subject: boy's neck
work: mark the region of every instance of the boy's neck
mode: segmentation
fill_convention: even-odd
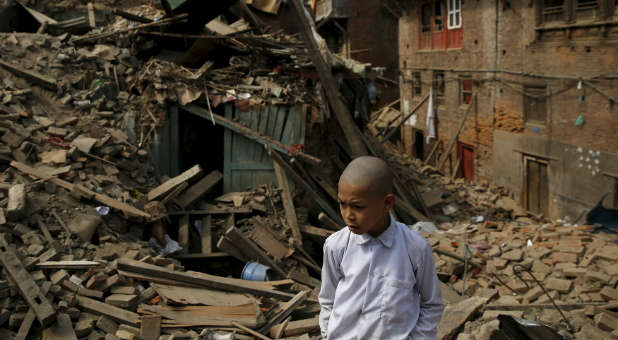
[[[383,223],[381,224],[381,228],[375,231],[369,231],[368,234],[373,237],[375,238],[381,235],[390,225],[390,214],[387,213],[383,220]]]

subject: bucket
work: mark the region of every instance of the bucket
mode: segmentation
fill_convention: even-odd
[[[247,262],[242,271],[241,277],[243,280],[260,281],[269,281],[268,272],[270,267],[265,266],[256,262]]]

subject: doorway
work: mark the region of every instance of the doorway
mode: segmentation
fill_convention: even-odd
[[[474,181],[475,177],[474,170],[474,148],[472,145],[460,142],[458,142],[458,151],[457,153],[459,161],[459,165],[457,171],[457,177],[461,178],[462,177],[467,181]]]
[[[525,188],[523,198],[524,202],[524,206],[527,210],[536,214],[541,214],[548,217],[549,209],[549,195],[548,172],[548,164],[547,160],[528,156],[524,156],[524,178]]]
[[[422,130],[416,129],[415,130],[415,140],[413,152],[415,157],[422,160],[424,159],[424,134]]]

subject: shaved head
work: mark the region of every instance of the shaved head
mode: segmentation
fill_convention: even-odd
[[[346,184],[355,187],[359,187],[366,188],[368,192],[383,195],[392,194],[392,189],[393,175],[386,162],[379,158],[368,156],[363,156],[357,158],[350,162],[344,170],[339,181],[342,184]]]

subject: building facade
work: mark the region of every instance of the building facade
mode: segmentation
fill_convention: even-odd
[[[420,106],[413,119],[406,122],[407,148],[423,159],[438,142],[431,164],[444,159],[443,170],[472,181],[487,181],[507,187],[528,211],[556,218],[568,218],[572,223],[596,204],[606,191],[614,191],[604,203],[606,207],[616,207],[617,187],[618,116],[617,1],[613,0],[418,0],[399,2],[402,10],[399,20],[399,46],[400,92],[403,112],[410,112],[431,90],[433,99]],[[431,103],[434,109],[436,138],[432,144],[425,144],[427,135],[427,106]]]

